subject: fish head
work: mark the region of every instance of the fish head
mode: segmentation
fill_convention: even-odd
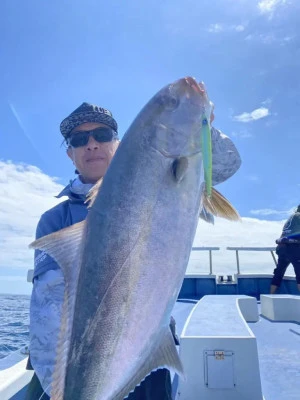
[[[140,132],[144,135],[143,139],[151,145],[151,147],[165,156],[174,158],[178,157],[189,156],[201,152],[201,135],[203,113],[210,115],[211,104],[208,98],[205,88],[199,85],[195,79],[191,77],[185,77],[174,82],[161,89],[149,102],[144,108],[141,113],[144,127]]]

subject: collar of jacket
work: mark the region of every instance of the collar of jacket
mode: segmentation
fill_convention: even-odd
[[[71,186],[72,182],[71,182],[56,196],[54,197],[59,198],[66,196],[69,198],[70,202],[75,203],[84,203],[86,199],[86,195],[82,194],[76,194],[71,191]]]

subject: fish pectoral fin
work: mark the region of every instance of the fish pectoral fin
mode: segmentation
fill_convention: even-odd
[[[199,215],[199,218],[203,219],[206,222],[214,225],[214,216],[210,213],[203,207]]]
[[[103,178],[100,178],[92,188],[91,188],[87,194],[85,202],[86,203],[88,204],[88,208],[91,208],[96,198],[102,184]]]
[[[177,182],[180,182],[183,178],[185,175],[188,168],[189,163],[188,162],[188,158],[186,157],[181,157],[175,159],[172,164],[172,172],[174,177]]]
[[[78,278],[73,274],[79,273],[75,267],[78,263],[80,253],[82,245],[82,239],[85,229],[86,222],[85,220],[45,236],[36,240],[28,246],[31,248],[42,250],[53,258],[61,268],[63,272],[65,280],[70,283]]]
[[[228,220],[235,221],[242,221],[238,213],[228,200],[219,192],[214,188],[212,188],[212,193],[209,197],[204,190],[203,195],[203,206],[206,211],[218,217],[224,218]]]

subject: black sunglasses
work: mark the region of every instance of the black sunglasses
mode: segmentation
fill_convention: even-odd
[[[108,127],[99,127],[89,131],[77,131],[73,132],[67,140],[67,144],[70,145],[75,148],[79,147],[84,146],[88,143],[90,135],[91,136],[99,143],[104,142],[109,142],[113,140],[113,139],[117,139],[117,132],[116,132],[112,129]]]

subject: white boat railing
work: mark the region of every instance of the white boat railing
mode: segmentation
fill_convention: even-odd
[[[216,251],[220,250],[220,247],[192,247],[192,251],[209,251],[209,259],[210,273],[208,274],[212,275],[212,251]]]
[[[236,252],[236,261],[237,273],[240,274],[240,266],[239,251],[245,251],[252,252],[250,251],[270,252],[272,257],[275,264],[275,266],[277,266],[277,262],[274,254],[276,247],[226,247],[227,250]],[[192,251],[208,251],[209,253],[209,264],[210,270],[209,274],[212,275],[213,273],[212,252],[220,250],[220,247],[194,247],[193,246]]]
[[[276,267],[277,266],[277,262],[274,253],[276,247],[228,247],[225,249],[229,250],[237,252],[236,253],[237,273],[240,274],[240,266],[239,255],[239,251],[258,251],[262,252],[266,251],[271,253],[271,254]]]
[[[277,262],[274,254],[276,247],[226,247],[227,250],[236,252],[236,259],[237,273],[240,274],[240,268],[239,251],[257,251],[264,252],[266,251],[271,253],[271,254],[276,267],[277,266]],[[209,275],[213,275],[213,271],[212,252],[215,251],[219,251],[221,247],[211,247],[204,246],[200,247],[192,247],[192,252],[195,251],[208,251],[209,253]],[[32,282],[33,274],[34,269],[29,269],[27,275],[27,282]]]

